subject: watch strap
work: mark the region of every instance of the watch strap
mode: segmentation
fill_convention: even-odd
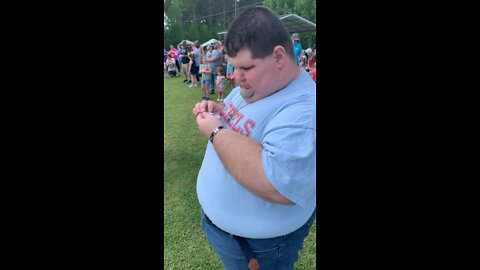
[[[224,128],[224,126],[218,126],[218,127],[214,129],[210,136],[210,141],[213,145],[213,140],[215,136],[218,132]]]

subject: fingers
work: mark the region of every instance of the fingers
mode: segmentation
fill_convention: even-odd
[[[208,112],[214,109],[213,105],[210,103],[215,103],[210,101],[203,101],[198,103],[194,106],[194,107],[192,111],[195,116],[196,116],[201,113],[206,112]]]
[[[194,107],[192,111],[192,112],[196,117],[200,112],[200,104],[202,103],[197,103]]]
[[[204,113],[200,113],[198,114],[196,120],[197,118],[197,123],[198,125],[198,121],[202,119],[205,119],[204,115],[202,114]]]
[[[213,102],[208,102],[207,107],[208,105],[208,112],[214,112],[214,106],[217,105]]]
[[[225,105],[221,104],[211,101],[205,101],[205,100],[196,104],[193,109],[192,112],[195,116],[198,116],[198,114],[206,112],[217,113],[215,114],[223,115],[223,111],[222,110],[224,106]]]
[[[197,116],[197,115],[198,107],[197,109],[198,103],[193,107],[192,111],[193,115]]]

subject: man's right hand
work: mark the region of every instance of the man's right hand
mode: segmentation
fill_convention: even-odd
[[[221,103],[217,103],[213,101],[205,101],[205,100],[200,102],[195,105],[192,111],[195,116],[204,112],[210,112],[219,115],[223,115],[223,110],[225,106],[225,104]]]

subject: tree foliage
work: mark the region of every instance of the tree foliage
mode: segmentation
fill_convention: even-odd
[[[197,40],[204,42],[212,38],[223,40],[225,36],[216,34],[221,31],[227,30],[230,24],[235,19],[235,7],[237,3],[236,13],[238,14],[243,10],[248,7],[256,5],[261,5],[271,8],[277,15],[282,15],[294,13],[311,21],[316,23],[316,13],[315,9],[316,3],[314,0],[267,0],[263,1],[257,0],[164,0],[165,19],[164,28],[164,48],[168,49],[171,43],[175,46],[185,38],[192,41]],[[301,33],[301,42],[303,48],[312,47],[315,43],[316,33],[312,32]]]

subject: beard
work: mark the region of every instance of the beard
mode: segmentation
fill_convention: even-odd
[[[250,89],[248,89],[248,90],[241,87],[240,90],[240,95],[241,95],[243,99],[247,100],[253,96],[254,94],[254,92]]]

